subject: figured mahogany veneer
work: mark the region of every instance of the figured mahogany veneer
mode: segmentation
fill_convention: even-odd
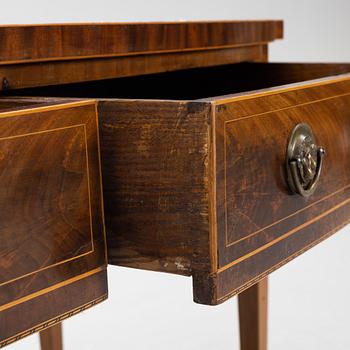
[[[248,61],[261,61],[266,57],[267,43],[283,37],[283,21],[214,21],[212,22],[175,22],[153,23],[120,23],[32,25],[0,26],[0,90],[52,85],[138,75],[192,68],[211,66]]]
[[[28,25],[0,26],[0,60],[2,64],[15,63],[24,63],[38,61],[84,59],[88,58],[143,54],[191,50],[205,50],[226,47],[261,44],[265,44],[282,36],[283,26],[283,21],[262,21],[227,21],[136,23],[111,23]]]
[[[350,74],[338,78],[330,79],[313,84],[282,89],[249,96],[226,98],[216,100],[213,105],[215,137],[213,153],[214,182],[215,228],[213,232],[213,256],[217,270],[208,277],[212,281],[205,285],[211,288],[200,292],[197,299],[212,293],[211,300],[222,301],[252,285],[274,270],[327,237],[349,222],[350,197],[350,170],[348,161],[350,145]],[[319,184],[315,193],[309,198],[291,194],[286,182],[285,163],[287,141],[293,129],[299,123],[308,123],[313,130],[319,144],[324,146],[327,151]],[[202,285],[202,274],[199,278],[199,284]]]
[[[282,21],[227,21],[221,22],[87,24],[0,26],[0,179],[3,185],[0,191],[1,222],[0,235],[0,347],[35,331],[42,331],[67,317],[96,304],[106,298],[105,254],[98,145],[100,140],[109,263],[119,265],[192,276],[195,302],[214,305],[240,293],[241,349],[266,349],[267,275],[338,230],[350,221],[349,153],[350,147],[350,64],[267,64],[269,42],[282,37]],[[309,123],[319,144],[327,149],[318,189],[310,198],[291,194],[286,182],[285,159],[289,136],[297,123]],[[61,346],[58,327],[41,334],[43,347]],[[99,141],[96,116],[100,126]]]
[[[15,91],[24,95],[42,95],[81,97],[97,97],[100,123],[102,166],[109,262],[113,264],[194,276],[194,301],[206,304],[217,304],[253,285],[274,270],[319,242],[347,223],[349,219],[349,193],[350,172],[348,159],[350,134],[350,75],[350,64],[281,64],[251,63],[113,80]],[[314,195],[307,199],[290,193],[285,180],[285,156],[289,136],[295,125],[302,122],[308,123],[313,129],[318,143],[326,148],[327,153],[319,186]],[[43,101],[33,98],[29,101]]]
[[[244,62],[266,62],[268,43],[282,37],[283,28],[282,21],[227,21],[213,22],[56,24],[48,25],[0,25],[0,178],[2,185],[0,192],[1,225],[0,230],[0,348],[35,331],[42,331],[65,318],[106,298],[106,250],[105,246],[97,114],[97,100],[70,100],[69,85],[54,91],[65,99],[14,99],[5,95],[31,95],[27,88],[42,87],[42,96],[50,96],[50,85],[54,90],[59,84],[80,83],[83,93],[77,93],[86,98],[88,89],[93,96],[99,91],[104,97],[117,92],[111,80],[108,84],[102,79],[123,78],[118,85],[119,92],[134,93],[135,85],[124,78],[151,75],[155,73],[202,67],[209,67]],[[168,271],[174,270],[173,257],[175,250],[163,246],[156,235],[152,244],[155,249],[166,250],[170,261]],[[57,338],[57,327],[42,334],[42,347],[52,346],[51,332]],[[193,201],[193,211],[206,210],[193,196],[190,189],[187,201]],[[181,243],[188,231],[180,232],[181,225],[172,233],[180,235],[173,241]],[[207,248],[203,248],[203,267],[209,263]],[[188,274],[188,266],[183,267],[181,258],[176,266],[184,273]],[[201,246],[206,246],[205,235],[207,228],[204,221]],[[178,105],[170,103],[169,114],[177,113]],[[130,198],[128,193],[127,197],[116,195],[115,199],[122,198],[117,207]],[[198,147],[202,147],[201,130],[198,130]],[[157,230],[167,229],[168,222],[164,221]],[[90,85],[94,80],[96,88],[86,89],[85,82]],[[101,114],[111,106],[100,104]],[[115,167],[112,163],[111,171],[105,176],[114,176]],[[143,92],[152,91],[149,87],[141,84]],[[176,193],[183,194],[183,188],[173,188]],[[191,250],[193,243],[191,239],[186,242]],[[150,181],[149,186],[157,187],[157,182]],[[30,313],[31,317],[23,319],[21,315]],[[145,181],[148,176],[141,176],[140,181]],[[153,180],[159,176],[153,172]],[[61,347],[59,340],[54,346]],[[126,253],[122,247],[120,254]],[[193,104],[195,114],[197,107]],[[110,218],[116,216],[111,212]]]
[[[98,145],[98,132],[96,108],[96,102],[91,100],[66,103],[36,103],[0,100],[0,220],[0,348],[35,331],[41,330],[105,298],[107,294],[105,242]]]

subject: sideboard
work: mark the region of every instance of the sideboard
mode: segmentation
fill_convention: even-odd
[[[201,304],[216,305],[239,293],[242,350],[266,349],[267,275],[334,233],[350,221],[350,162],[350,64],[268,63],[268,43],[283,37],[283,21],[264,21],[74,24],[0,26],[0,178],[3,185],[0,191],[1,220],[0,235],[0,348],[36,331],[42,331],[42,340],[62,320],[107,298],[106,265],[110,264],[183,275],[192,276],[194,301]],[[32,317],[24,319],[20,315],[29,312]]]

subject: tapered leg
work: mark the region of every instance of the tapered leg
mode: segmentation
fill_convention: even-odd
[[[61,350],[63,349],[62,340],[62,328],[61,323],[58,324],[53,326],[41,332],[40,333],[40,338],[41,350]]]
[[[239,309],[240,331],[241,350],[267,350],[267,304],[268,300],[267,296],[268,292],[268,282],[266,277],[265,279],[256,284],[240,294],[238,295]]]

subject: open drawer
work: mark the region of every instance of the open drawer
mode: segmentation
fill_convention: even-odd
[[[0,347],[7,345],[25,336],[44,329],[105,299],[107,294],[105,242],[98,145],[98,132],[96,106],[96,101],[88,100],[71,102],[23,101],[12,99],[0,99],[0,256]]]
[[[271,272],[335,232],[350,220],[350,73],[350,65],[330,64],[289,64],[244,63],[224,66],[85,83],[22,90],[11,92],[29,96],[95,97],[99,100],[98,108],[100,127],[105,208],[109,263],[133,267],[193,276],[195,301],[207,304],[217,304],[249,287]],[[286,166],[287,148],[293,130],[299,123],[306,123],[311,128],[315,141],[307,136],[300,147],[304,170],[310,172],[309,179],[300,172],[296,179],[305,190],[309,190],[309,185],[320,171],[316,190],[308,196],[293,193],[289,185]],[[314,151],[316,146],[323,146],[326,151],[321,171]]]

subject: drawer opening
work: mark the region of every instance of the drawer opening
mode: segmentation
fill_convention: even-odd
[[[6,91],[4,95],[65,97],[80,98],[103,98],[173,100],[193,100],[238,93],[252,91],[327,77],[350,72],[350,64],[282,63],[241,63],[207,68],[200,68],[164,73],[160,73],[134,77],[129,77],[79,83]]]
[[[8,112],[22,110],[20,109],[25,109],[45,105],[45,103],[42,103],[37,101],[33,101],[27,100],[28,101],[9,99],[0,99],[0,113],[3,112]]]

